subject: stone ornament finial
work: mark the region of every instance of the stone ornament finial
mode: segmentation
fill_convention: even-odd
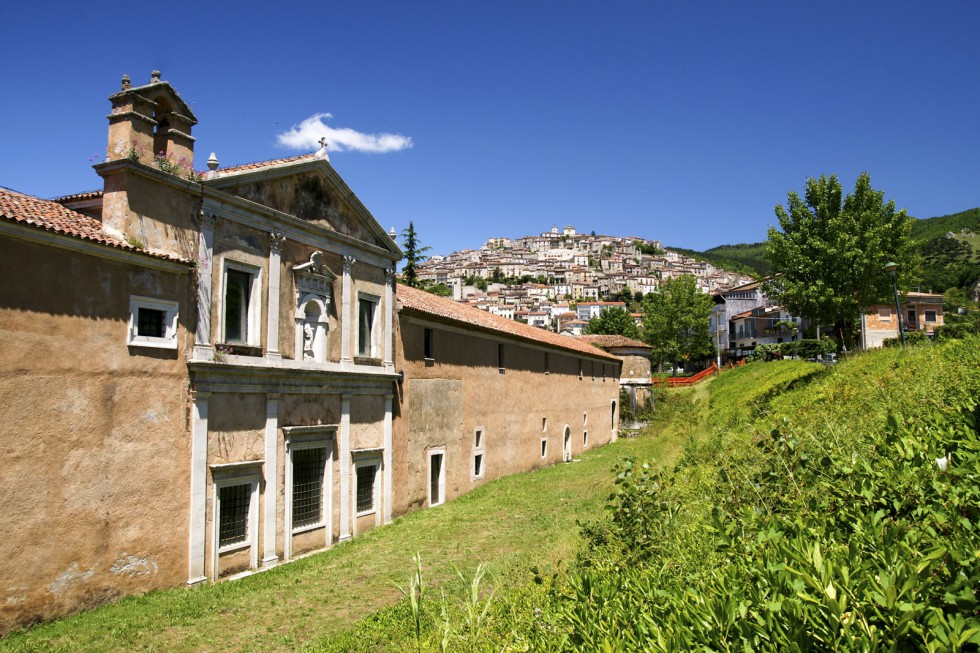
[[[214,172],[219,166],[219,162],[214,152],[212,152],[207,162],[207,166],[210,171]]]
[[[356,260],[353,256],[345,255],[343,261],[344,259],[343,266],[345,274],[350,274],[352,266]]]
[[[127,74],[123,74],[121,82],[121,90],[124,91],[131,89],[131,77]]]
[[[321,148],[313,155],[317,158],[329,161],[329,156],[327,150],[328,142],[326,137],[322,137],[318,142]]]
[[[153,70],[151,73],[151,83],[161,83],[161,71],[157,70]]]

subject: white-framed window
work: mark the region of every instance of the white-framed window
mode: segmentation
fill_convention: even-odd
[[[163,300],[138,296],[130,296],[130,316],[128,336],[128,345],[133,346],[150,347],[172,349],[177,349],[177,333],[178,303],[174,301]]]
[[[548,441],[546,437],[542,437],[540,441],[540,457],[543,459],[547,457],[547,449]]]
[[[223,299],[221,313],[222,323],[221,338],[224,343],[258,346],[260,335],[261,303],[261,268],[226,259],[223,264]]]
[[[935,310],[924,310],[924,319],[926,323],[934,323],[938,321],[938,312]]]
[[[258,513],[260,468],[263,461],[250,461],[243,463],[236,463],[211,466],[213,482],[212,551],[212,578],[216,579],[220,574],[219,558],[221,554],[247,549],[250,549],[250,568],[258,567]]]
[[[563,462],[570,462],[572,458],[572,451],[571,432],[570,428],[566,425],[563,436],[563,441],[562,456]]]
[[[442,504],[445,500],[445,449],[430,450],[428,457],[429,467],[429,506],[434,507]]]
[[[283,427],[285,438],[285,526],[284,559],[292,558],[292,536],[324,527],[324,547],[332,542],[331,521],[331,501],[333,445],[336,427],[312,426]]]
[[[587,448],[588,446],[588,432],[587,430],[583,432],[583,449]]]
[[[358,293],[357,298],[358,315],[357,346],[357,355],[361,357],[378,358],[377,331],[378,308],[380,304],[380,297],[364,293]]]
[[[485,428],[479,425],[474,431],[473,465],[472,472],[472,478],[477,479],[484,477],[485,453]]]
[[[891,321],[892,312],[889,307],[878,307],[877,311],[879,320],[884,320]]]

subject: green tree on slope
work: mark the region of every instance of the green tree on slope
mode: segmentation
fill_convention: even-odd
[[[653,362],[661,366],[705,359],[715,352],[708,323],[713,303],[710,297],[699,290],[696,278],[692,275],[683,275],[664,282],[657,293],[651,293],[645,296],[642,336],[644,341],[653,346]]]
[[[636,324],[628,310],[615,306],[606,308],[598,315],[590,320],[584,332],[593,335],[597,334],[620,335],[636,339],[640,336]]]
[[[891,278],[881,269],[890,261],[901,265],[898,279],[899,287],[908,287],[910,280],[918,276],[918,260],[913,242],[910,237],[911,223],[904,210],[896,211],[894,201],[884,202],[884,192],[873,190],[868,173],[861,173],[852,193],[844,197],[836,175],[808,179],[804,198],[793,192],[788,193],[788,207],[775,206],[780,229],[769,227],[766,250],[774,276],[763,284],[764,292],[790,312],[834,327],[835,333],[842,338],[845,345],[853,346],[856,326],[861,313],[871,305],[888,301],[892,291]]]

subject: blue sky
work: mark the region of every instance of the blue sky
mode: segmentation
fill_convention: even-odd
[[[807,177],[836,173],[849,188],[861,171],[870,171],[873,185],[915,217],[931,217],[980,206],[980,2],[519,2],[495,2],[199,3],[15,3],[4,9],[5,39],[0,75],[5,86],[0,125],[0,185],[46,198],[101,187],[88,159],[106,148],[108,100],[125,72],[142,85],[157,68],[197,113],[195,165],[201,169],[212,150],[225,166],[313,151],[302,138],[327,126],[335,143],[331,162],[384,227],[403,230],[411,219],[433,254],[480,246],[490,235],[518,237],[571,223],[580,231],[662,239],[667,245],[703,249],[722,244],[762,241],[787,190],[802,190]],[[291,148],[279,136],[299,131]]]

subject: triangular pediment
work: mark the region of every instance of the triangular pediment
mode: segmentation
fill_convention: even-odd
[[[208,186],[289,215],[357,240],[382,248],[400,256],[401,252],[396,244],[326,160],[309,156],[258,164],[252,164],[217,172],[214,177],[203,182]]]

